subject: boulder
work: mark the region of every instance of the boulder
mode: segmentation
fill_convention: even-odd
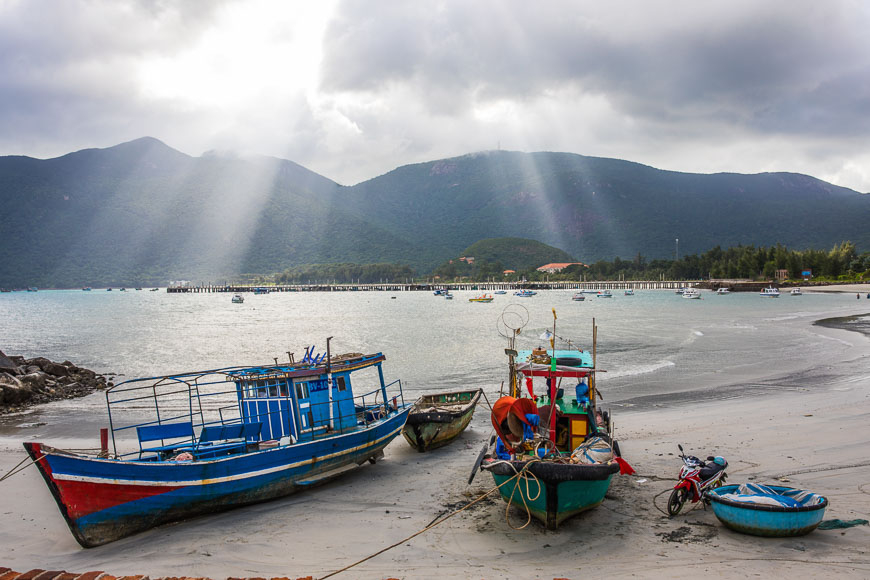
[[[47,374],[40,372],[33,373],[29,373],[18,377],[19,382],[27,388],[33,391],[43,391],[46,387]]]
[[[15,375],[18,374],[18,366],[13,360],[8,357],[0,350],[0,372],[5,372],[11,375]]]
[[[39,367],[40,370],[45,371],[45,367],[54,363],[48,359],[43,357],[37,357],[26,361],[26,364]]]
[[[5,405],[17,405],[28,401],[32,396],[32,391],[24,385],[16,377],[4,372],[0,372],[0,404]]]
[[[62,364],[54,363],[49,363],[44,366],[43,369],[48,374],[58,377],[64,377],[69,376],[70,373],[68,368]]]

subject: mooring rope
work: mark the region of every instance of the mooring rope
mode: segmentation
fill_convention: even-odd
[[[28,456],[21,461],[16,465],[8,472],[1,477],[0,478],[0,482],[4,481],[13,475],[25,469],[36,462]],[[22,466],[26,461],[31,461],[26,465]]]
[[[37,461],[41,461],[46,458],[46,454],[44,452],[38,459],[34,460],[27,456],[8,472],[2,476],[0,476],[0,482],[2,482],[14,475],[24,470],[32,465],[35,465]],[[75,454],[75,452],[89,452],[100,451],[96,448],[84,449],[67,449],[53,448],[57,451],[70,454]],[[26,466],[22,464],[29,461]]]
[[[411,535],[366,557],[338,570],[321,577],[319,580],[324,580],[340,573],[346,571],[412,539],[437,526],[452,517],[458,514],[474,505],[502,487],[520,476],[528,467],[534,461],[531,461],[513,476],[500,484],[495,486],[461,508],[456,510],[437,520]]]
[[[515,478],[519,480],[515,484],[505,509],[505,519],[507,524],[514,530],[521,530],[528,526],[531,522],[532,516],[525,497],[528,496],[529,501],[536,501],[543,491],[540,480],[531,472],[527,472],[529,465],[535,462],[539,462],[539,459],[528,460],[521,470],[517,471],[512,462],[507,462],[515,472],[515,476],[503,483]],[[526,512],[527,518],[526,522],[522,525],[518,527],[513,526],[510,520],[510,508],[513,502],[514,497],[521,484],[521,481],[525,481],[526,491],[525,495],[520,492],[520,497],[523,503],[523,507]],[[529,483],[530,479],[534,480],[537,486],[537,492],[534,497],[531,497]]]

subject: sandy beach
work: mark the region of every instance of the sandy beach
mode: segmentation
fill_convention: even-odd
[[[48,490],[33,467],[0,483],[0,564],[20,571],[38,568],[75,571],[102,570],[117,575],[240,577],[325,576],[401,541],[399,545],[334,577],[343,578],[584,578],[595,576],[654,578],[742,577],[805,578],[827,577],[870,578],[870,525],[815,532],[803,537],[771,539],[738,534],[722,527],[711,510],[701,506],[671,519],[662,511],[679,469],[677,443],[696,456],[721,455],[729,459],[729,483],[766,482],[813,490],[830,499],[825,519],[870,519],[870,338],[854,331],[819,327],[820,334],[848,345],[841,360],[827,361],[796,377],[783,372],[768,378],[764,394],[751,396],[727,393],[719,399],[615,410],[616,432],[625,458],[637,469],[636,476],[617,476],[603,505],[564,523],[557,532],[546,531],[536,520],[521,530],[526,514],[514,509],[506,520],[505,504],[494,494],[418,536],[401,543],[441,515],[456,510],[492,488],[490,474],[479,473],[471,486],[466,485],[472,462],[490,433],[488,409],[482,404],[468,430],[450,446],[425,454],[416,453],[400,439],[388,446],[384,461],[364,467],[329,485],[280,500],[159,528],[94,549],[81,549],[67,529]],[[25,457],[20,442],[27,439],[27,427],[0,437],[0,477]],[[839,368],[836,381],[824,373],[831,364]]]

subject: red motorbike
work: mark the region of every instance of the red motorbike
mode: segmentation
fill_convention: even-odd
[[[706,491],[723,485],[727,477],[726,470],[728,463],[722,456],[709,456],[706,463],[695,456],[687,455],[679,444],[680,456],[684,464],[680,470],[678,483],[674,487],[667,504],[668,513],[671,517],[679,514],[686,502],[696,503],[702,499]]]

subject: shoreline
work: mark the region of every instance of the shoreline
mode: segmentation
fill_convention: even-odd
[[[693,578],[715,568],[720,576],[739,577],[755,574],[801,578],[823,574],[860,579],[870,575],[870,526],[815,532],[800,538],[756,538],[725,530],[710,510],[696,509],[672,519],[659,512],[678,473],[677,442],[695,455],[724,455],[729,462],[729,484],[749,479],[814,490],[831,500],[824,519],[867,519],[870,514],[870,466],[865,451],[870,442],[866,421],[870,408],[870,337],[849,327],[819,325],[826,335],[850,341],[840,360],[819,361],[808,376],[780,372],[755,382],[771,384],[771,390],[722,398],[681,400],[672,405],[658,406],[652,401],[616,412],[615,423],[623,454],[639,475],[616,477],[604,504],[566,522],[554,533],[536,523],[516,531],[505,521],[505,503],[488,499],[429,531],[342,574],[339,578],[585,578],[589,573],[660,578]],[[68,531],[51,496],[35,470],[29,469],[5,481],[0,507],[7,525],[0,529],[0,566],[21,569],[105,570],[115,575],[239,577],[322,576],[378,551],[424,528],[438,513],[467,503],[492,487],[492,477],[479,472],[471,486],[465,486],[473,460],[491,430],[488,409],[480,405],[470,428],[450,446],[421,455],[400,440],[387,447],[384,461],[360,469],[316,490],[159,528],[97,548],[82,550]],[[23,456],[24,430],[11,428],[0,439],[0,475],[7,473]],[[848,372],[825,376],[826,367],[845,366]],[[514,509],[510,523],[519,527],[525,515]]]

